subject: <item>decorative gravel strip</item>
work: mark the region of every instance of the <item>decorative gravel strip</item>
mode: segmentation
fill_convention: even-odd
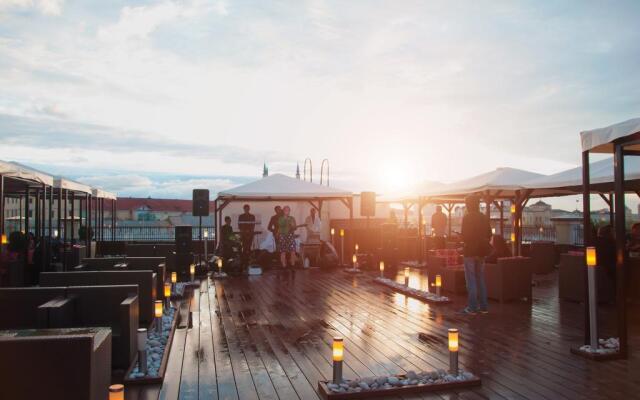
[[[415,393],[478,385],[482,382],[470,372],[461,371],[458,375],[453,375],[441,369],[436,371],[415,372],[409,371],[403,375],[398,375],[371,377],[346,380],[339,384],[335,384],[331,382],[320,382],[319,388],[323,397],[330,399],[368,398],[376,396],[387,396],[405,393]]]
[[[128,379],[137,379],[160,378],[160,370],[165,350],[173,328],[174,317],[176,314],[175,308],[165,309],[162,319],[162,335],[158,334],[154,326],[150,327],[148,331],[146,353],[147,351],[147,368],[148,370],[146,375],[139,371],[139,366],[136,357],[135,365],[128,375]]]
[[[589,345],[584,345],[579,348],[579,350],[587,353],[598,354],[611,354],[618,353],[620,348],[619,342],[619,338],[610,338],[606,339],[599,339],[599,345],[598,349],[594,349]]]
[[[451,301],[448,297],[425,291],[408,287],[390,279],[378,277],[374,279],[375,283],[381,284],[389,287],[401,293],[418,299],[426,302],[433,303],[451,303]]]

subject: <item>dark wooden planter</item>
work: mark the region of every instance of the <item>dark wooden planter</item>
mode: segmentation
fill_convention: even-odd
[[[604,354],[587,352],[582,350],[578,347],[570,347],[570,353],[595,361],[601,361],[618,360],[624,358],[621,353],[617,352]]]
[[[327,400],[334,399],[366,399],[375,397],[392,396],[408,396],[414,394],[433,392],[437,391],[454,390],[481,385],[481,381],[478,377],[470,380],[457,382],[449,382],[437,384],[419,385],[399,387],[394,387],[390,389],[372,390],[360,392],[348,393],[335,393],[330,391],[327,386],[328,381],[319,381],[318,386],[319,392],[322,398]]]
[[[427,303],[430,304],[448,304],[453,303],[451,299],[443,301],[433,300],[418,296],[411,292],[411,291],[396,287],[388,285],[373,278],[373,282],[380,285],[390,288],[400,293]]]
[[[124,381],[125,385],[142,385],[162,383],[163,381],[172,344],[173,337],[176,329],[179,318],[179,308],[180,304],[178,303],[175,308],[171,331],[167,339],[167,343],[164,350],[159,370],[158,371],[158,376],[150,377],[131,378],[130,375],[133,370],[136,366],[138,361],[138,352],[136,355],[132,363],[128,369],[124,377]],[[155,329],[155,320],[151,327],[151,329]]]

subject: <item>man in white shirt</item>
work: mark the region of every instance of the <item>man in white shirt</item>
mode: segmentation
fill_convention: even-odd
[[[310,208],[310,215],[306,217],[305,221],[305,225],[307,234],[307,240],[306,238],[307,243],[319,243],[320,239],[321,223],[320,218],[316,214],[315,208]]]

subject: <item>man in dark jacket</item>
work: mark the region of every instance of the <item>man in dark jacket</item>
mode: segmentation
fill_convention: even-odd
[[[479,211],[479,199],[475,196],[470,196],[465,199],[466,209],[466,213],[463,219],[461,232],[464,243],[464,260],[465,276],[468,295],[468,304],[466,308],[461,311],[465,314],[476,314],[479,310],[482,314],[488,312],[486,287],[485,283],[484,270],[485,257],[490,253],[491,249],[489,242],[491,235],[491,230],[488,218]]]

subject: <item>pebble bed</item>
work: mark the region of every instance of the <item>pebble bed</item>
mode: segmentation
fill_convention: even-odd
[[[376,277],[375,281],[398,290],[402,292],[408,293],[412,296],[421,299],[432,302],[449,302],[450,300],[448,297],[425,291],[413,288],[408,287],[404,285],[390,279],[386,278]]]
[[[393,376],[385,376],[361,378],[350,380],[343,380],[342,384],[327,383],[327,388],[333,393],[352,393],[385,390],[396,388],[421,386],[468,381],[477,378],[472,373],[461,371],[456,377],[441,369],[436,371],[421,372],[409,371],[405,375]]]
[[[147,355],[147,368],[148,370],[146,375],[139,371],[139,365],[138,362],[129,375],[130,379],[143,378],[159,377],[159,371],[162,360],[163,354],[167,344],[168,338],[171,332],[173,319],[175,314],[175,308],[171,308],[165,311],[162,318],[162,334],[158,335],[157,331],[154,326],[148,330],[148,336],[146,349]]]
[[[172,295],[183,296],[185,288],[187,284],[190,284],[190,282],[177,282],[176,284],[175,282],[174,288],[172,292]]]
[[[589,353],[604,354],[610,354],[619,352],[619,347],[620,347],[618,338],[610,338],[606,339],[599,339],[599,348],[594,350],[590,345],[584,345],[580,347],[580,351]]]

